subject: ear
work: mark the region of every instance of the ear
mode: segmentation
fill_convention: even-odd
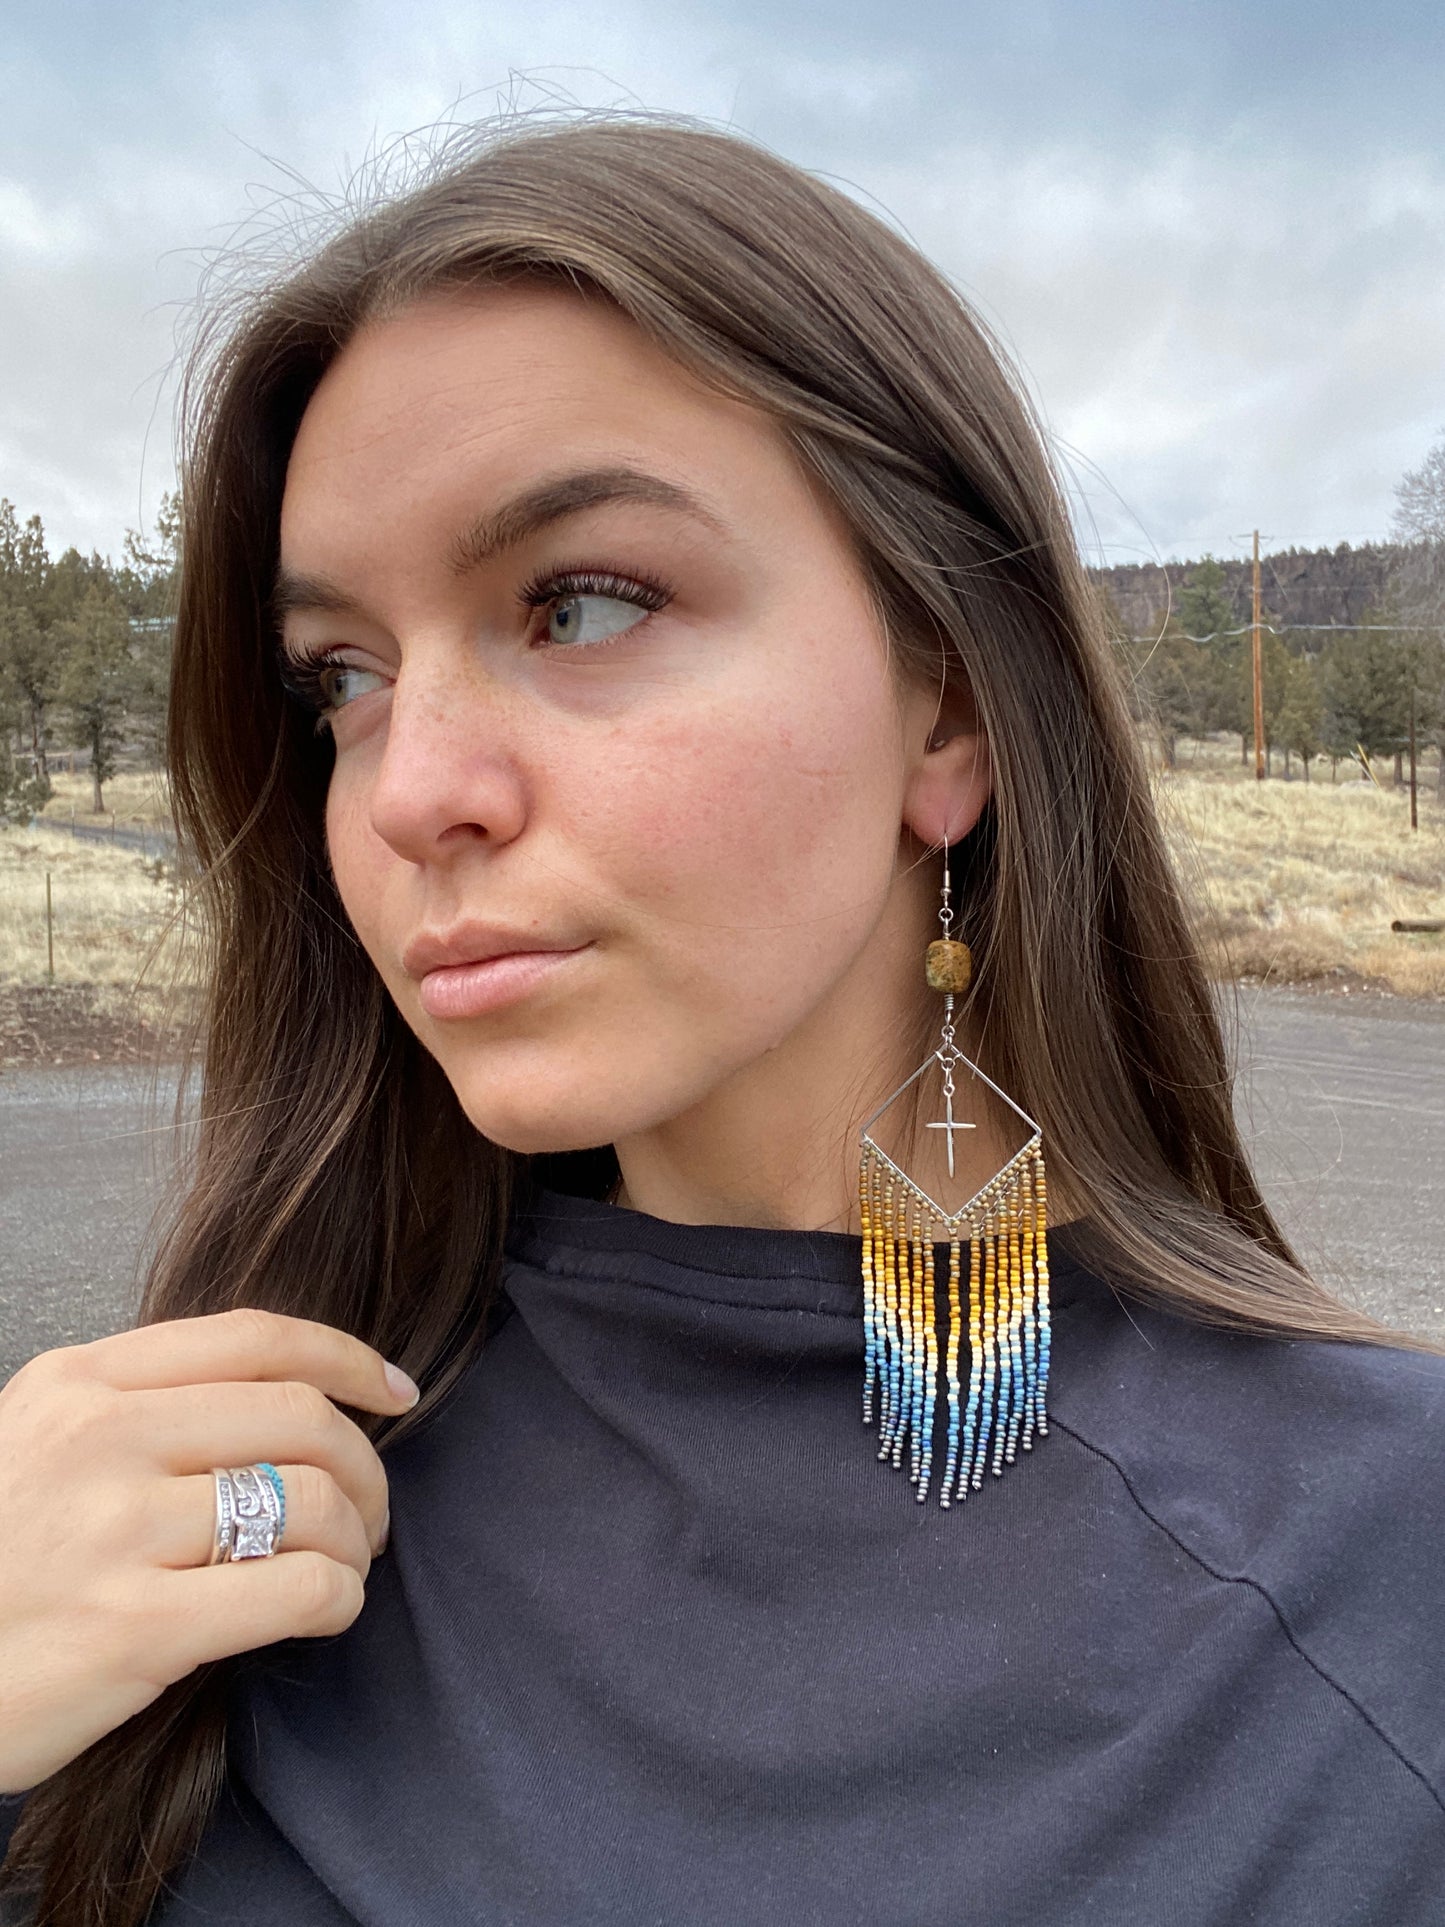
[[[922,691],[904,707],[905,739],[910,771],[904,797],[903,824],[929,847],[940,848],[946,838],[950,846],[959,842],[975,824],[992,791],[992,774],[989,748],[970,691],[948,684],[941,695],[935,690]]]

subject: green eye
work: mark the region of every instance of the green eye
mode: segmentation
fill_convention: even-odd
[[[316,684],[322,707],[328,711],[339,709],[357,697],[363,695],[380,686],[383,679],[374,672],[359,669],[344,663],[334,662],[321,664],[316,680]]]
[[[575,568],[546,572],[532,579],[519,591],[519,600],[528,607],[546,611],[546,627],[540,645],[561,648],[601,644],[636,627],[650,615],[668,605],[674,592],[661,582],[605,570]]]
[[[603,640],[636,625],[648,612],[631,599],[600,593],[581,593],[564,596],[557,601],[548,619],[548,640],[561,644],[587,643]]]
[[[291,697],[316,718],[318,729],[324,729],[329,718],[356,698],[384,685],[385,676],[350,664],[333,653],[310,656],[295,655],[283,651],[280,660],[281,681]]]

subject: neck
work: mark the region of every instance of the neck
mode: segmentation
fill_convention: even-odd
[[[896,1034],[886,1052],[869,1034],[868,1023],[886,1003],[865,973],[841,981],[798,1031],[713,1089],[703,1101],[657,1127],[620,1139],[614,1144],[621,1175],[613,1201],[669,1222],[862,1232],[857,1193],[862,1125],[918,1067],[919,1057],[900,1061]],[[868,1128],[873,1141],[946,1211],[955,1212],[1000,1170],[1031,1136],[1030,1125],[962,1061],[955,1066],[952,1115],[960,1130],[929,1128],[946,1120],[941,1067],[932,1061],[918,1082]],[[955,1014],[955,1043],[976,1062],[979,1044],[966,1020]],[[1051,1176],[1048,1221],[1056,1222],[1067,1204]],[[940,1025],[943,996],[930,992]],[[910,956],[908,973],[915,983],[922,973]],[[948,1169],[949,1137],[953,1139],[953,1172]],[[915,1097],[918,1129],[912,1130]]]

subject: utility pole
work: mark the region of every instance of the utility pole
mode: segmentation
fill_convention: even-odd
[[[1252,622],[1253,706],[1256,780],[1261,780],[1265,777],[1262,679],[1261,600],[1259,533],[1257,529],[1253,532],[1253,599]]]

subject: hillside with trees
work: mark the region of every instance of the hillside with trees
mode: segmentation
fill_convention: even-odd
[[[1267,773],[1281,755],[1286,778],[1296,762],[1306,781],[1317,758],[1328,759],[1333,777],[1341,759],[1391,758],[1398,783],[1413,741],[1416,760],[1433,747],[1437,792],[1445,801],[1445,442],[1443,435],[1420,466],[1399,483],[1392,542],[1312,551],[1292,549],[1261,557],[1261,685]],[[1178,739],[1235,732],[1247,763],[1253,742],[1252,562],[1206,556],[1195,562],[1103,568],[1091,572],[1116,649],[1121,653],[1140,725],[1155,734],[1164,764],[1174,764]]]
[[[1309,776],[1316,758],[1328,759],[1333,777],[1341,759],[1389,757],[1400,781],[1413,730],[1417,761],[1433,745],[1437,792],[1445,797],[1445,618],[1444,526],[1441,540],[1350,552],[1365,559],[1358,581],[1343,573],[1344,551],[1295,560],[1294,570],[1261,568],[1261,683],[1266,772]],[[1228,732],[1239,736],[1242,763],[1253,753],[1253,657],[1248,564],[1243,566],[1247,592],[1240,596],[1240,566],[1206,558],[1170,572],[1166,586],[1133,572],[1101,571],[1094,576],[1114,643],[1122,657],[1140,725],[1155,735],[1164,764],[1174,764],[1178,739]],[[1122,574],[1126,588],[1122,607],[1110,585]],[[1147,600],[1163,586],[1167,595],[1156,605]],[[1299,566],[1320,559],[1330,567]]]
[[[1306,630],[1347,629],[1360,625],[1368,613],[1381,605],[1405,557],[1405,544],[1374,544],[1355,547],[1345,542],[1332,549],[1306,550],[1291,548],[1261,556],[1262,597],[1278,624],[1297,625]],[[1252,564],[1249,560],[1204,558],[1180,563],[1118,565],[1090,571],[1093,578],[1128,630],[1139,635],[1155,633],[1199,584],[1201,568],[1234,626],[1249,621],[1252,603]]]

